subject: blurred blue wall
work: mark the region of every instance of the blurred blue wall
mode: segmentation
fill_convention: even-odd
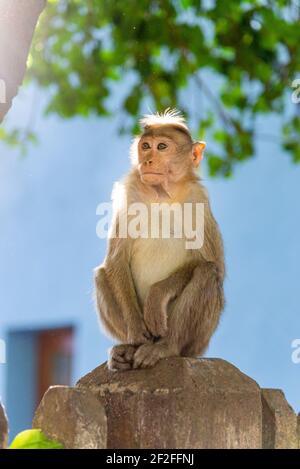
[[[9,365],[7,368],[7,397],[6,402],[10,415],[10,434],[15,435],[26,428],[30,428],[32,417],[36,403],[36,380],[37,351],[36,334],[32,331],[17,331],[7,334],[7,362]]]

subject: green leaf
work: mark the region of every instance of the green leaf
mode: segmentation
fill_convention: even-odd
[[[189,0],[180,0],[180,1],[182,8],[186,10],[187,9],[191,6],[191,1]]]
[[[10,445],[9,449],[63,449],[63,445],[56,441],[50,440],[44,435],[40,429],[33,429],[31,430],[26,430],[18,434]]]

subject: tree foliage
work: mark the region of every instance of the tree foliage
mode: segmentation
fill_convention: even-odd
[[[275,136],[296,163],[300,161],[299,138],[299,105],[291,104],[292,82],[300,72],[300,6],[297,1],[277,0],[201,0],[87,0],[59,1],[51,0],[48,4],[37,29],[32,48],[28,78],[51,91],[47,111],[66,118],[94,115],[105,116],[112,112],[109,99],[116,88],[115,83],[128,82],[125,96],[117,92],[118,107],[126,123],[123,130],[135,132],[139,113],[145,109],[145,102],[149,103],[152,109],[161,110],[169,106],[181,109],[190,117],[182,90],[192,84],[199,92],[195,97],[203,96],[207,105],[204,110],[195,103],[196,117],[195,138],[208,137],[218,144],[214,152],[206,151],[211,175],[230,175],[235,164],[253,156],[255,137],[260,138],[258,120],[261,115],[276,113],[282,119],[282,135]],[[206,78],[213,75],[218,86]],[[272,134],[264,137],[272,138]]]

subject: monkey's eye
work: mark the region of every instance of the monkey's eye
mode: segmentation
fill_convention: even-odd
[[[161,142],[161,143],[158,144],[157,149],[159,150],[163,150],[167,148],[167,145],[166,144]]]
[[[142,142],[142,149],[146,150],[151,148],[150,147],[150,146],[148,142],[144,142],[143,144]]]

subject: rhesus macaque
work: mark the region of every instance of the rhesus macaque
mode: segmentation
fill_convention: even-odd
[[[122,343],[111,348],[108,364],[110,369],[119,370],[151,367],[162,358],[174,356],[196,357],[204,353],[217,326],[224,305],[223,284],[225,271],[222,238],[217,224],[212,214],[207,194],[195,172],[203,156],[205,142],[194,142],[182,116],[176,111],[167,110],[163,114],[147,115],[141,120],[142,134],[135,139],[131,148],[132,169],[119,186],[114,197],[115,207],[112,230],[116,235],[110,237],[107,255],[102,265],[95,269],[95,293],[97,306],[102,322],[109,333]],[[186,203],[204,205],[203,243],[197,248],[187,248],[185,236],[164,238],[159,230],[159,237],[144,237],[120,236],[120,219],[132,219],[125,208],[136,202],[143,203],[148,207],[152,204],[176,204],[183,208]]]

